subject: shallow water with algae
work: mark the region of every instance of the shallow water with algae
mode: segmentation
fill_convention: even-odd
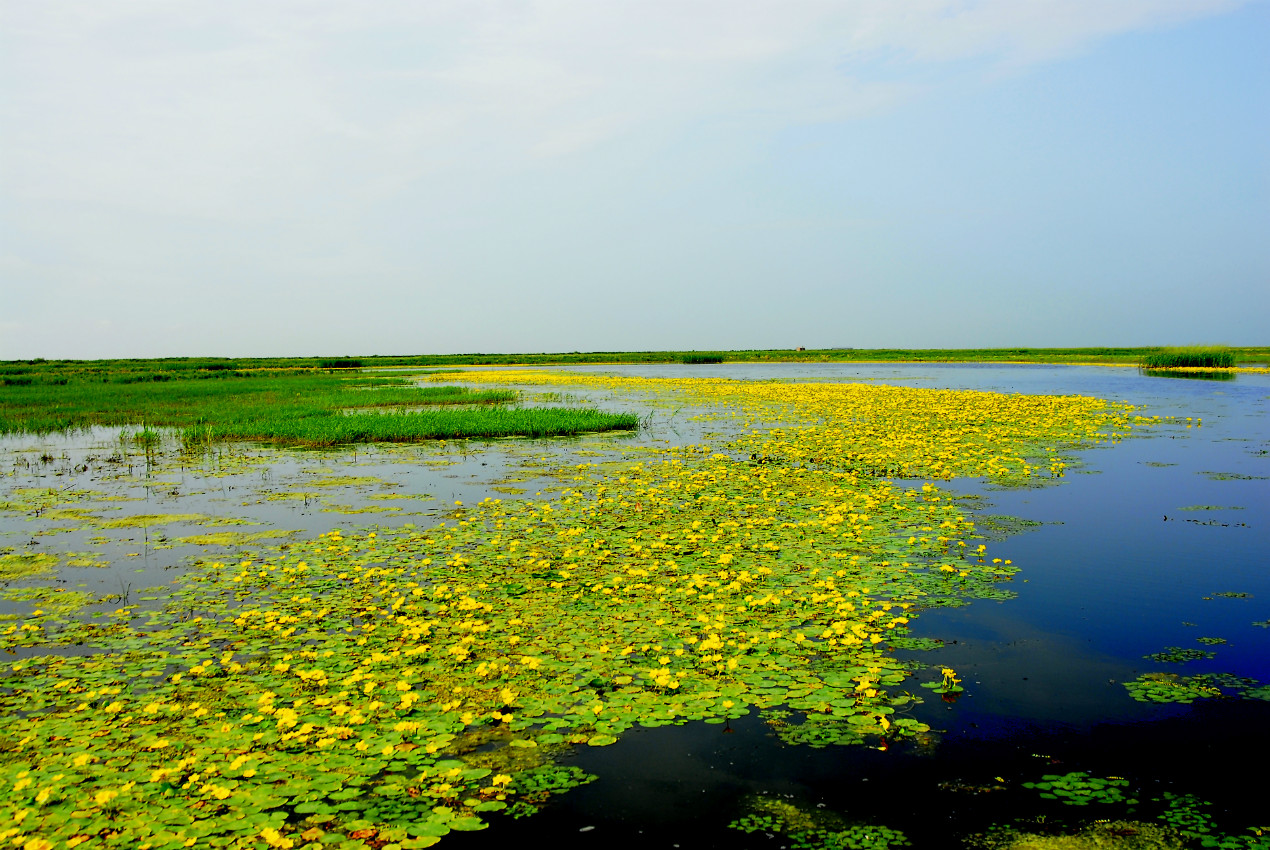
[[[0,834],[16,846],[485,847],[521,840],[563,846],[804,847],[1265,846],[1255,797],[1231,777],[1267,753],[1265,532],[1269,381],[1254,375],[1218,384],[1160,380],[1123,370],[1060,367],[724,366],[472,371],[445,381],[514,388],[541,404],[588,404],[641,415],[640,433],[563,439],[354,447],[311,453],[220,443],[199,456],[105,432],[7,442],[0,515],[7,664],[1,669]]]

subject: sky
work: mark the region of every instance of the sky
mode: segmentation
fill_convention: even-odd
[[[1040,347],[1270,343],[1270,3],[1265,0],[442,0],[0,0],[0,359],[190,356],[276,356],[782,348]]]

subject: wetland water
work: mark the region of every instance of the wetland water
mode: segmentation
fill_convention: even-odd
[[[1270,701],[1243,699],[1160,705],[1129,700],[1123,684],[1146,672],[1223,673],[1270,682],[1270,377],[1243,374],[1235,382],[1149,378],[1125,368],[890,364],[877,366],[683,367],[697,374],[744,379],[861,380],[899,385],[1009,392],[1088,395],[1135,404],[1143,414],[1180,417],[1182,423],[1149,428],[1120,443],[1080,453],[1081,464],[1055,486],[1009,490],[959,479],[950,488],[985,500],[969,502],[981,513],[1014,517],[1035,523],[992,544],[993,553],[1021,565],[1013,599],[922,612],[911,633],[943,641],[935,660],[966,676],[966,690],[953,705],[930,699],[917,713],[943,734],[934,750],[803,749],[781,746],[759,722],[744,723],[728,738],[709,727],[658,730],[663,742],[637,731],[610,750],[587,753],[591,772],[621,774],[627,757],[638,767],[632,776],[579,789],[571,807],[535,825],[547,837],[585,820],[619,836],[633,823],[654,823],[663,847],[687,824],[736,816],[736,798],[753,793],[775,795],[901,828],[918,846],[957,846],[957,836],[1021,817],[1045,820],[1071,813],[1058,804],[1041,810],[1019,785],[1040,775],[1077,772],[1128,777],[1150,793],[1195,794],[1224,808],[1232,826],[1270,823],[1262,766],[1270,756]],[[1170,647],[1215,650],[1213,658],[1162,664],[1146,657]],[[698,834],[681,846],[780,846],[786,842],[752,834],[733,844]],[[639,371],[650,376],[681,374],[671,367]],[[1222,644],[1197,643],[1200,637],[1223,638]]]
[[[1021,568],[1000,597],[920,611],[908,633],[936,649],[895,651],[901,659],[955,669],[965,689],[944,699],[928,691],[912,714],[933,732],[889,744],[812,747],[783,743],[756,709],[729,722],[628,729],[611,746],[579,747],[558,759],[597,777],[524,818],[493,817],[487,830],[446,835],[443,847],[491,847],[526,841],[561,846],[796,847],[782,831],[728,829],[740,818],[779,815],[786,823],[870,824],[902,831],[916,847],[948,847],[1002,824],[1038,832],[1055,823],[1136,818],[1152,823],[1166,792],[1212,802],[1208,811],[1231,835],[1269,821],[1256,772],[1270,755],[1270,703],[1247,684],[1187,704],[1136,701],[1124,685],[1147,673],[1270,683],[1270,533],[1270,376],[1242,375],[1230,382],[1146,377],[1131,369],[1037,366],[784,364],[777,366],[582,367],[555,371],[585,374],[850,382],[1032,394],[1071,394],[1128,402],[1142,415],[1176,418],[1133,431],[1127,439],[1079,452],[1063,479],[1043,486],[1004,487],[968,478],[939,483],[990,532],[990,553]],[[551,440],[280,452],[242,444],[192,463],[161,447],[148,452],[110,432],[5,441],[0,541],[9,568],[21,571],[45,556],[53,577],[25,581],[11,573],[4,611],[15,618],[78,591],[87,617],[127,603],[160,606],[172,579],[200,559],[225,558],[340,528],[429,527],[454,515],[454,502],[551,498],[563,488],[553,471],[572,463],[612,461],[647,447],[724,439],[737,423],[693,418],[698,410],[574,388],[602,407],[650,414],[641,433]],[[1044,798],[1023,783],[1075,772],[1126,779],[1141,804],[1132,812],[1113,802],[1077,808]],[[863,831],[839,846],[888,847]],[[570,403],[561,394],[542,403]]]

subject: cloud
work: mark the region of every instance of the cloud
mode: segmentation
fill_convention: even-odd
[[[5,2],[5,191],[21,197],[111,203],[151,212],[252,220],[305,215],[314,186],[345,203],[380,190],[391,175],[413,179],[456,169],[521,169],[536,159],[579,153],[634,133],[673,133],[688,122],[724,115],[759,130],[795,123],[842,120],[881,109],[930,87],[912,76],[924,66],[971,60],[999,69],[1052,60],[1114,33],[1167,24],[1231,7],[1223,0],[1125,0],[1121,2],[916,0],[912,2],[650,2],[266,3],[178,3],[119,0]]]

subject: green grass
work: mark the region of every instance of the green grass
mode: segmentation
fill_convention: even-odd
[[[1208,346],[1192,346],[1190,347],[1168,348],[1155,351],[1142,357],[1140,363],[1142,367],[1155,369],[1187,367],[1192,368],[1230,368],[1235,366],[1235,354],[1229,349],[1224,347]]]
[[[405,407],[425,405],[509,404],[517,400],[517,393],[512,390],[493,389],[489,390],[475,390],[467,386],[447,386],[373,389],[341,393],[338,397],[332,397],[332,406],[361,408],[372,407]]]
[[[637,417],[590,410],[506,409],[498,406],[517,400],[512,390],[482,390],[461,386],[414,387],[405,379],[286,370],[241,374],[235,369],[211,370],[220,377],[211,381],[187,372],[163,381],[115,381],[110,373],[80,372],[56,382],[34,380],[0,388],[0,433],[48,433],[99,426],[119,427],[144,423],[143,435],[153,435],[157,427],[179,428],[186,448],[202,447],[221,439],[259,439],[285,444],[322,446],[348,442],[507,437],[517,435],[539,437],[639,427]],[[400,412],[345,412],[396,407]]]
[[[682,355],[681,363],[692,365],[705,364],[719,364],[724,362],[723,356],[719,354],[698,354],[695,353]]]
[[[342,414],[318,410],[297,416],[295,411],[267,418],[237,420],[187,428],[182,435],[184,445],[191,448],[219,440],[236,439],[264,440],[283,445],[326,446],[360,442],[411,442],[435,439],[491,439],[518,436],[541,438],[611,430],[632,430],[638,428],[638,417],[633,414],[612,414],[593,409],[496,408],[476,410],[449,409],[390,414],[374,413]]]

